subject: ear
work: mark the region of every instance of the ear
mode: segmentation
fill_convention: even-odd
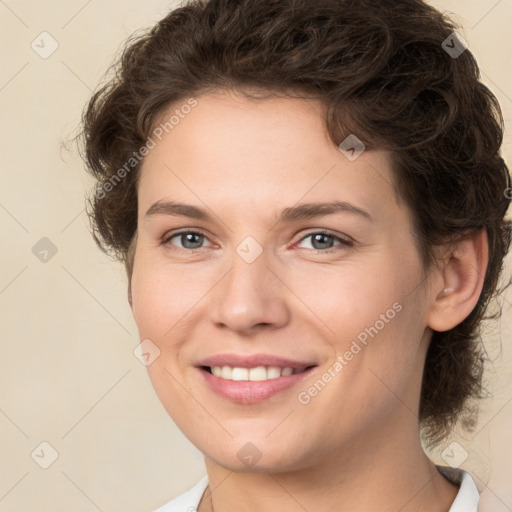
[[[488,262],[488,241],[486,229],[482,229],[455,243],[450,245],[450,250],[442,266],[436,272],[436,278],[432,281],[431,296],[431,302],[427,317],[427,326],[436,331],[448,331],[463,321],[469,315],[476,305],[481,293]]]

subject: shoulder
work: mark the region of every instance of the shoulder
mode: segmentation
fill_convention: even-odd
[[[196,511],[201,498],[208,484],[208,477],[205,476],[191,488],[175,498],[161,506],[152,512],[194,512]]]

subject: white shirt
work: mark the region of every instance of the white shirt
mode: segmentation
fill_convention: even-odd
[[[455,484],[460,486],[459,491],[448,512],[478,512],[478,506],[480,495],[472,476],[468,473],[462,470],[441,466],[437,466],[438,471]],[[187,491],[152,512],[196,512],[202,496],[208,484],[208,477],[204,476],[200,481]]]

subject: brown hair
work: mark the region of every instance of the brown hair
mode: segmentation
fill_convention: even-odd
[[[448,48],[462,49],[453,34],[457,28],[449,18],[420,0],[193,0],[174,10],[147,32],[129,39],[116,65],[114,75],[93,95],[84,112],[82,137],[84,156],[89,170],[97,180],[94,196],[89,197],[89,210],[94,238],[100,246],[125,264],[130,278],[137,225],[137,180],[141,149],[149,141],[157,123],[171,106],[210,91],[231,89],[256,98],[254,91],[320,99],[325,106],[325,123],[334,144],[338,145],[350,134],[355,134],[369,149],[380,148],[392,151],[394,179],[398,194],[411,209],[418,247],[427,271],[435,262],[435,248],[481,229],[487,229],[490,257],[480,298],[471,315],[450,331],[433,333],[424,369],[419,416],[426,439],[433,444],[444,438],[473,398],[482,396],[483,346],[479,335],[489,301],[497,292],[498,282],[511,237],[511,222],[503,218],[508,207],[509,171],[500,156],[503,122],[497,98],[479,80],[478,64],[468,49],[459,55],[449,54]]]

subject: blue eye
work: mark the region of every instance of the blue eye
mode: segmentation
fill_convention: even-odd
[[[299,243],[309,238],[311,239],[311,245],[310,249],[319,251],[324,252],[328,252],[328,250],[340,245],[349,246],[353,245],[352,241],[330,233],[323,231],[316,231],[308,234],[301,239]]]
[[[162,245],[166,245],[170,244],[184,250],[191,251],[198,250],[212,245],[206,236],[200,232],[188,230],[184,230],[164,237],[162,240]],[[341,245],[349,247],[353,245],[353,241],[325,231],[316,231],[306,235],[297,243],[299,244],[308,239],[311,239],[310,246],[305,249],[310,249],[319,252],[332,252],[336,247]],[[206,241],[208,245],[203,245]]]
[[[199,249],[203,247],[203,243],[208,240],[205,235],[201,233],[193,231],[183,231],[174,234],[170,236],[164,238],[162,242],[164,245],[170,243],[173,239],[177,238],[182,246],[178,245],[179,248],[189,250]],[[174,246],[178,244],[173,243]]]

